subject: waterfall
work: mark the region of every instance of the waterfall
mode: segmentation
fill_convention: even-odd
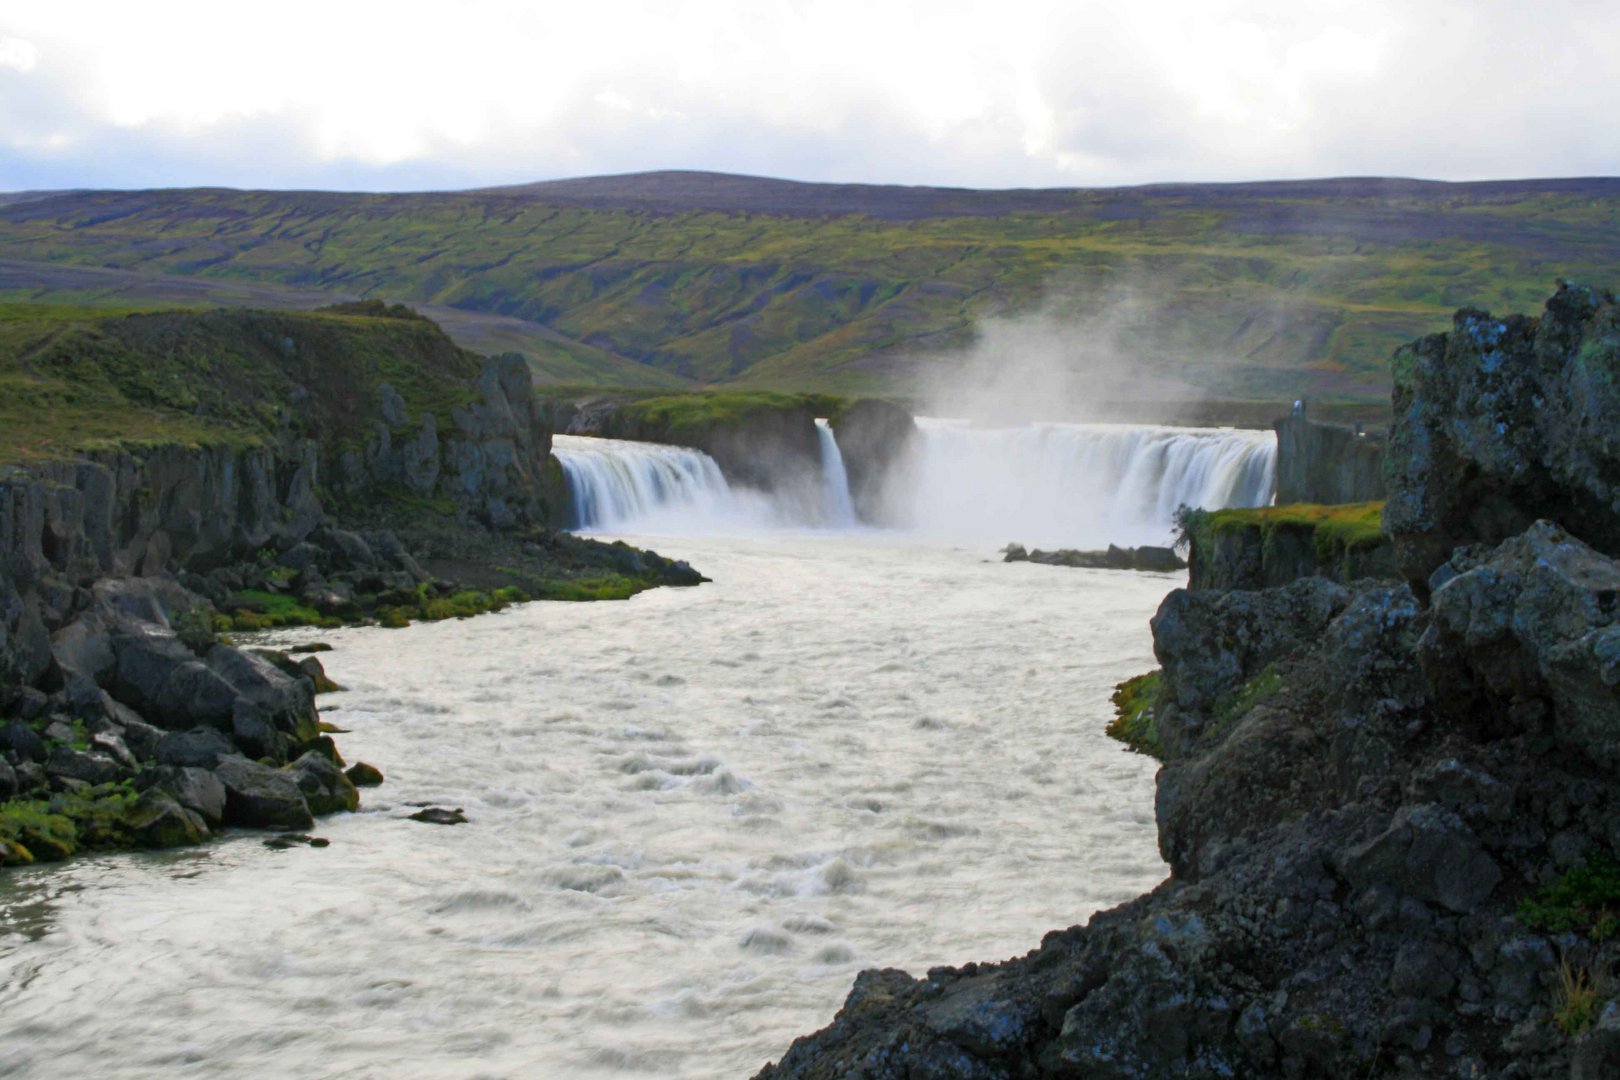
[[[1168,543],[1174,514],[1179,505],[1209,508],[1265,505],[1271,501],[1275,474],[1276,442],[1273,432],[1103,424],[1038,424],[1012,428],[977,428],[964,421],[919,418],[925,442],[918,470],[907,490],[889,492],[922,533],[954,538],[1083,548]]]
[[[823,526],[830,528],[853,528],[857,523],[846,468],[833,431],[827,419],[817,418],[816,424],[820,441],[820,457],[823,485]]]
[[[698,450],[666,445],[557,434],[553,440],[553,451],[564,471],[573,504],[573,527],[590,530],[636,528],[698,530],[738,524],[758,512],[752,501],[732,491],[714,460]]]
[[[919,419],[924,441],[914,469],[890,478],[886,493],[891,505],[920,535],[976,544],[989,542],[1085,548],[1168,543],[1175,509],[1182,504],[1208,508],[1264,505],[1272,499],[1277,444],[1271,432],[1126,425],[1039,424],[1013,428],[978,428],[966,421]],[[676,446],[566,435],[554,436],[554,451],[564,471],[572,498],[574,527],[587,530],[695,535],[820,526],[842,530],[856,525],[844,462],[830,425],[817,420],[822,465],[818,487],[793,486],[773,496],[730,487],[715,461],[700,451]]]

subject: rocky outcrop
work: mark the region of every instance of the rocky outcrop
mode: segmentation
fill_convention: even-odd
[[[1394,358],[1394,414],[1388,470],[1389,495],[1385,521],[1402,573],[1422,592],[1429,576],[1460,544],[1495,543],[1522,532],[1539,517],[1557,522],[1605,554],[1620,554],[1620,310],[1611,294],[1585,286],[1562,285],[1538,318],[1517,315],[1502,319],[1471,309],[1457,312],[1450,333],[1432,335],[1399,350]]]
[[[399,393],[388,383],[379,384],[377,410],[364,450],[348,449],[336,461],[335,486],[346,495],[363,498],[378,485],[396,486],[422,499],[438,498],[486,525],[501,529],[562,524],[568,499],[560,468],[551,455],[549,412],[535,397],[529,365],[520,354],[505,354],[487,360],[474,383],[476,398],[464,406],[450,407],[448,419],[426,410],[411,418]]]
[[[1039,564],[1080,568],[1128,570],[1150,572],[1171,572],[1186,569],[1187,563],[1178,557],[1171,548],[1149,546],[1123,548],[1113,545],[1102,551],[1085,551],[1070,549],[1060,549],[1050,552],[1037,549],[1031,551],[1018,544],[1009,544],[1002,552],[1004,562],[1031,562]]]
[[[852,501],[858,518],[869,525],[894,526],[907,524],[895,511],[889,493],[890,484],[903,483],[906,476],[915,466],[922,449],[922,436],[912,416],[900,406],[881,399],[860,399],[849,405],[832,422],[848,476]]]
[[[1345,507],[1275,507],[1250,511],[1190,512],[1183,519],[1184,535],[1188,544],[1189,588],[1193,590],[1249,590],[1281,587],[1300,578],[1318,576],[1345,583],[1364,578],[1394,578],[1398,576],[1392,545],[1375,527],[1345,529],[1332,519],[1334,514],[1351,516],[1368,509],[1375,518],[1377,506],[1353,505]],[[1290,508],[1299,511],[1298,519],[1287,516]]]
[[[1278,589],[1172,591],[1152,622],[1161,673],[1154,717],[1163,757],[1154,806],[1170,878],[1147,896],[1045,938],[1032,954],[1002,963],[933,969],[920,979],[895,971],[863,972],[831,1027],[798,1041],[762,1077],[1599,1076],[1620,1070],[1620,1007],[1609,975],[1620,961],[1620,789],[1612,780],[1620,759],[1620,563],[1612,553],[1619,538],[1587,497],[1598,481],[1566,466],[1561,489],[1531,492],[1533,506],[1568,505],[1579,525],[1535,519],[1481,469],[1463,470],[1497,506],[1481,522],[1525,521],[1508,537],[1446,533],[1461,543],[1425,568],[1421,583],[1300,579]],[[1435,445],[1407,431],[1390,462],[1412,491],[1435,493],[1424,464]],[[1465,398],[1427,431],[1482,432],[1502,399]],[[1464,386],[1503,369],[1483,353],[1446,377]],[[1464,519],[1440,515],[1406,550],[1417,555]],[[1597,460],[1612,428],[1583,450],[1571,436],[1563,460]],[[1589,349],[1595,308],[1565,344]],[[1573,363],[1568,353],[1547,353],[1542,376]]]
[[[1325,423],[1310,419],[1303,409],[1276,420],[1273,425],[1277,433],[1277,503],[1336,504],[1384,500],[1387,486],[1383,474],[1386,434],[1381,430]]]

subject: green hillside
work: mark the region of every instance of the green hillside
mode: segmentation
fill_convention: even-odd
[[[376,411],[377,385],[387,381],[401,394],[412,416],[424,410],[442,413],[471,401],[481,359],[450,341],[433,322],[400,308],[370,302],[303,314],[235,309],[195,312],[123,313],[112,309],[30,304],[0,304],[0,464],[62,457],[70,450],[163,444],[240,445],[269,442],[282,431],[358,445]]]
[[[0,206],[0,298],[128,304],[229,302],[234,290],[258,306],[309,306],[310,297],[379,298],[418,305],[467,348],[528,353],[543,382],[651,387],[728,383],[806,391],[894,391],[973,340],[980,319],[1042,311],[1076,365],[1098,350],[1129,362],[1135,374],[1200,395],[1237,400],[1300,395],[1364,401],[1387,393],[1386,357],[1398,343],[1443,326],[1458,305],[1532,311],[1556,276],[1610,281],[1620,263],[1620,181],[1606,179],[1457,184],[1370,180],[1008,192],[804,184],[677,172],[591,179],[476,192],[393,195],[197,190],[69,193]]]

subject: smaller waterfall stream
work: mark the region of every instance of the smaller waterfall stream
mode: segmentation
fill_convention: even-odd
[[[818,418],[816,422],[820,444],[820,458],[823,481],[823,527],[842,529],[855,527],[857,523],[846,467],[834,433],[827,419]]]

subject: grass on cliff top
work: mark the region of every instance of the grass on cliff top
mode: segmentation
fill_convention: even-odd
[[[760,414],[795,411],[807,408],[820,417],[836,417],[848,403],[844,398],[822,394],[795,394],[767,391],[705,391],[644,398],[627,404],[622,410],[627,418],[659,426],[672,433],[689,433],[737,423]]]
[[[1278,506],[1201,512],[1205,526],[1212,535],[1230,534],[1255,527],[1268,533],[1278,529],[1295,529],[1313,532],[1319,554],[1365,550],[1383,542],[1381,524],[1384,501],[1329,505],[1295,503]]]
[[[361,439],[366,418],[376,415],[379,383],[390,382],[403,396],[412,419],[425,409],[447,420],[449,408],[470,402],[480,359],[454,345],[433,323],[396,306],[364,305],[304,313],[227,309],[116,314],[58,304],[0,304],[0,463],[57,458],[73,451],[158,445],[249,445],[270,439],[280,430],[342,442]]]

